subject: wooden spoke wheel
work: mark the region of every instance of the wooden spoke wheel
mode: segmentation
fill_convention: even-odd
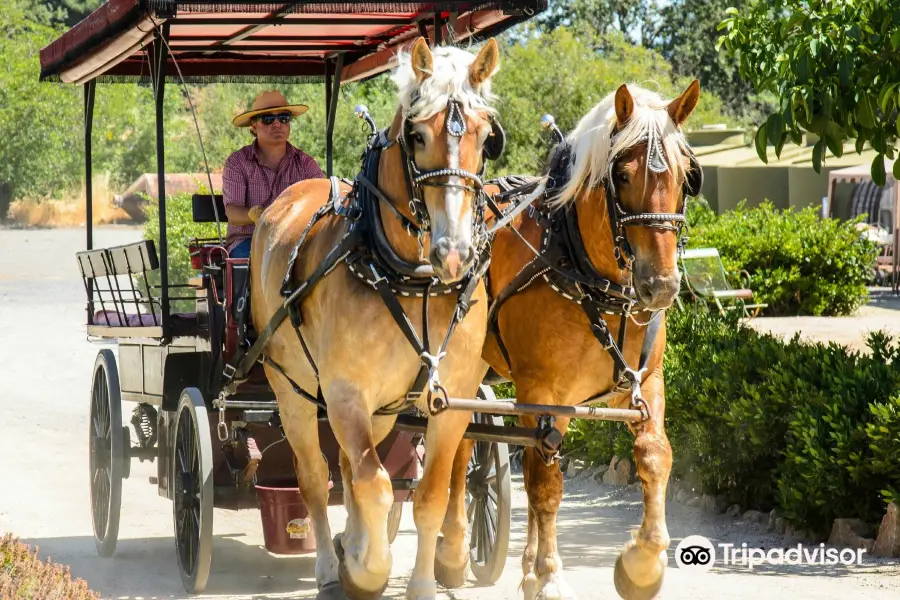
[[[122,407],[118,373],[114,353],[106,348],[99,352],[95,362],[92,380],[89,437],[90,488],[94,540],[99,556],[112,557],[116,547],[119,526],[123,477],[127,477],[130,439],[128,428],[122,425]]]
[[[508,553],[511,513],[511,488],[508,444],[476,441],[468,468],[466,486],[467,512],[470,541],[470,568],[480,584],[490,585],[495,583],[502,574]],[[501,426],[503,422],[502,417],[478,413],[473,413],[474,422]],[[478,394],[480,398],[491,401],[496,399],[491,388],[481,384]]]
[[[394,502],[389,512],[387,519],[387,530],[389,543],[393,543],[399,531],[403,506],[403,502]]]
[[[211,568],[213,505],[213,463],[212,444],[207,411],[201,392],[195,388],[187,388],[182,393],[177,411],[172,448],[172,462],[173,510],[176,550],[180,573],[185,589],[190,593],[199,593],[205,589]]]

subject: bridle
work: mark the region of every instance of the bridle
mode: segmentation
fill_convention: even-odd
[[[431,231],[431,221],[424,198],[424,187],[454,188],[474,193],[473,240],[477,249],[487,241],[485,218],[486,195],[483,190],[483,179],[486,169],[487,160],[497,160],[502,153],[505,143],[505,133],[497,121],[491,116],[492,132],[482,149],[483,158],[480,172],[476,174],[464,169],[447,166],[431,170],[422,170],[415,161],[415,144],[412,138],[414,113],[405,115],[400,132],[395,140],[387,144],[385,148],[397,143],[401,154],[405,181],[409,198],[409,209],[414,219],[409,219],[390,203],[386,203],[404,225],[408,233],[418,238],[421,248],[424,234]],[[463,110],[458,100],[450,96],[447,104],[445,126],[448,135],[461,139],[467,132],[467,126]],[[435,180],[447,177],[457,177],[470,183],[469,185]],[[411,104],[415,105],[418,95],[414,95]]]
[[[678,253],[684,248],[687,242],[687,224],[686,213],[689,197],[698,195],[702,186],[702,170],[695,156],[688,150],[689,164],[682,190],[683,201],[681,210],[673,213],[642,212],[638,213],[629,213],[622,207],[612,173],[619,158],[626,149],[609,160],[609,169],[602,181],[605,192],[608,215],[614,243],[614,255],[620,270],[631,270],[635,257],[627,236],[626,227],[645,227],[676,232]],[[651,133],[637,140],[637,144],[645,141],[648,145],[648,154],[647,165],[649,170],[657,174],[666,172],[670,169],[658,137]],[[611,145],[615,143],[615,132],[611,139]]]

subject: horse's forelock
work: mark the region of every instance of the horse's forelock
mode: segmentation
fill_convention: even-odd
[[[399,99],[403,113],[417,122],[428,119],[446,108],[448,100],[452,97],[459,101],[464,111],[483,110],[495,115],[495,110],[491,105],[496,98],[491,92],[490,79],[483,82],[479,90],[473,89],[469,80],[469,69],[476,56],[468,51],[450,46],[442,46],[432,50],[433,62],[432,76],[419,83],[412,67],[409,54],[401,51],[398,55],[399,65],[392,79],[399,89]]]
[[[556,206],[561,206],[573,201],[582,190],[599,186],[604,177],[611,174],[614,158],[644,140],[650,141],[659,140],[670,172],[677,176],[684,176],[684,168],[680,158],[690,152],[685,139],[667,112],[668,102],[658,95],[638,86],[628,85],[634,104],[633,114],[627,124],[611,140],[611,135],[617,123],[615,108],[615,93],[609,94],[582,118],[567,140],[575,160],[570,164],[570,178],[551,203]],[[651,147],[648,142],[648,154]]]

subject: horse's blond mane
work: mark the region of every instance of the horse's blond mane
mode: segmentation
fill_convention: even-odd
[[[401,51],[398,55],[399,66],[391,78],[399,89],[399,98],[403,113],[416,121],[428,119],[438,112],[445,109],[449,98],[452,97],[459,101],[465,111],[474,110],[483,110],[494,115],[495,109],[490,105],[496,98],[491,92],[489,78],[482,83],[478,91],[473,88],[469,80],[469,68],[476,58],[474,54],[462,49],[450,46],[441,46],[431,50],[433,58],[433,67],[432,76],[419,83],[411,65],[409,54]]]
[[[574,160],[569,167],[569,181],[552,200],[552,205],[561,206],[573,201],[584,189],[591,189],[599,185],[605,176],[612,176],[611,170],[616,156],[644,139],[648,142],[648,152],[655,139],[659,141],[670,170],[677,176],[683,176],[685,171],[679,156],[689,153],[689,149],[683,134],[669,116],[667,109],[668,102],[659,95],[636,85],[629,84],[628,89],[634,101],[634,108],[632,116],[621,131],[611,140],[610,136],[616,126],[615,92],[608,95],[583,117],[567,138]]]

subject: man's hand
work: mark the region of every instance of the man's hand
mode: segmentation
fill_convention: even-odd
[[[263,207],[258,205],[250,208],[248,212],[248,219],[255,224],[263,210]]]

